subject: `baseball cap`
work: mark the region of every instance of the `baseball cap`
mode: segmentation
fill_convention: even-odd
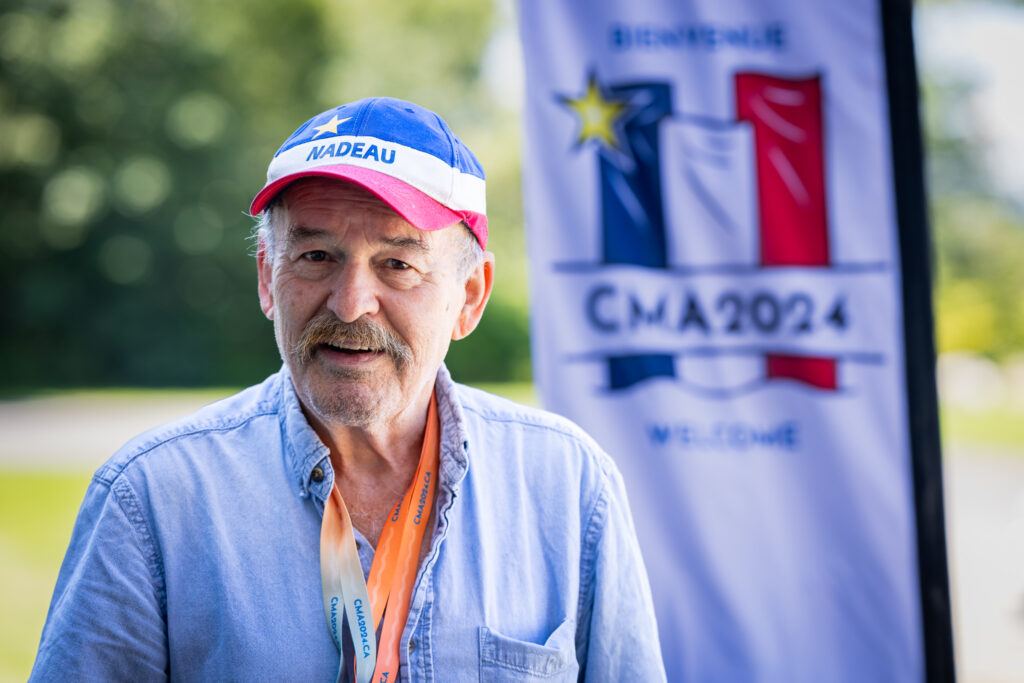
[[[268,167],[267,182],[252,201],[249,214],[257,215],[290,183],[305,177],[325,177],[342,179],[359,185],[376,195],[416,228],[426,231],[434,231],[461,221],[468,226],[482,247],[486,248],[487,230],[484,171],[475,156],[454,134],[440,116],[416,104],[393,98],[380,97],[363,99],[328,110],[312,118],[296,130],[277,151]]]

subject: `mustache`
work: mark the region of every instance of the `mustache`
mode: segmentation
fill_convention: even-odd
[[[301,335],[292,347],[292,356],[304,364],[310,361],[318,345],[323,344],[336,344],[356,348],[363,348],[386,353],[400,369],[412,361],[412,352],[410,347],[390,328],[363,318],[350,323],[343,322],[333,314],[325,313],[314,318],[307,323]]]

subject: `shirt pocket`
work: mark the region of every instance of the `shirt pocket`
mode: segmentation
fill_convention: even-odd
[[[579,669],[575,654],[575,620],[570,618],[562,622],[542,645],[510,638],[485,626],[479,627],[480,683],[543,681],[547,683],[558,681],[576,681]]]

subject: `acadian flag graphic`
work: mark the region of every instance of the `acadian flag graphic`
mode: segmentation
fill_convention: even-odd
[[[596,437],[623,469],[654,592],[669,681],[816,681],[941,680],[952,673],[940,497],[923,506],[920,486],[938,477],[937,448],[910,428],[916,400],[935,415],[929,336],[915,349],[904,333],[930,323],[926,296],[907,303],[904,269],[926,263],[905,251],[913,229],[923,253],[924,223],[909,226],[895,168],[906,158],[919,178],[920,159],[896,146],[887,83],[909,70],[909,7],[893,3],[718,2],[521,0],[519,17],[527,70],[525,202],[531,262],[535,378],[545,405],[576,420]],[[903,58],[883,48],[904,31]],[[916,117],[913,89],[902,94]],[[939,604],[921,600],[929,590]]]

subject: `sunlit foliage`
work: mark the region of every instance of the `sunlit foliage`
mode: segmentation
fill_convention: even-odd
[[[199,0],[26,0],[0,9],[0,188],[3,220],[0,232],[0,385],[8,391],[41,386],[116,384],[157,385],[248,384],[280,365],[270,327],[257,306],[254,263],[245,240],[252,222],[244,214],[253,193],[261,186],[269,158],[288,134],[315,112],[359,97],[381,94],[411,99],[439,111],[481,157],[488,172],[493,247],[499,258],[497,297],[482,328],[451,356],[455,371],[470,379],[503,379],[528,375],[528,350],[518,173],[518,129],[514,116],[496,107],[481,81],[481,56],[492,32],[492,3],[463,1],[366,3],[353,0],[256,0],[234,3]]]

